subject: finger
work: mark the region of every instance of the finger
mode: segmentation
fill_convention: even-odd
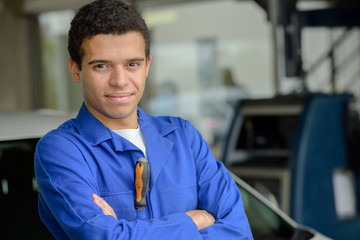
[[[215,220],[213,216],[211,214],[204,210],[192,210],[185,213],[188,215],[189,215],[197,226],[199,230],[199,231],[210,226],[214,224]]]
[[[103,210],[105,209],[105,206],[103,202],[104,202],[103,199],[95,194],[93,194],[92,197],[94,202]]]
[[[94,203],[98,205],[102,210],[105,215],[110,215],[117,219],[116,215],[113,209],[104,199],[100,197],[95,194],[92,194],[92,196]]]
[[[95,196],[94,198],[93,196],[94,201],[104,212],[105,214],[105,212],[108,213],[110,212],[110,208],[111,208],[107,203],[107,202],[100,197],[99,196]]]

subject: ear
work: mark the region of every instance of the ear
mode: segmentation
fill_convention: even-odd
[[[147,78],[150,67],[152,59],[152,57],[150,53],[146,61],[146,76]]]
[[[69,59],[67,63],[68,63],[69,70],[72,76],[74,81],[80,83],[80,70],[78,65],[74,60],[70,59]]]

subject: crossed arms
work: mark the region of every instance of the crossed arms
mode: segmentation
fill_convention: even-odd
[[[192,218],[198,229],[200,231],[214,224],[215,220],[213,216],[211,214],[204,210],[193,210],[185,212],[187,215]],[[116,215],[112,207],[102,198],[96,195],[97,194],[92,194],[92,196],[94,203],[98,205],[102,210],[105,215],[109,215],[117,219]]]

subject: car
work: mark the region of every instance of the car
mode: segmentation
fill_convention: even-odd
[[[55,128],[68,119],[74,117],[74,114],[45,110],[37,111],[8,111],[0,113],[0,177],[1,181],[0,190],[0,203],[1,226],[0,239],[26,239],[30,238],[39,239],[54,239],[40,219],[38,213],[37,200],[38,202],[37,184],[34,173],[34,150],[39,139],[47,132]]]
[[[37,200],[38,196],[37,187],[33,166],[34,150],[39,139],[47,132],[58,127],[62,123],[68,119],[75,117],[75,114],[63,113],[41,110],[43,111],[21,112],[6,112],[0,113],[0,172],[1,186],[0,197],[2,225],[2,230],[0,234],[0,239],[16,239],[35,238],[39,240],[44,239],[53,239],[52,235],[43,224],[39,217],[37,207]],[[270,202],[257,191],[234,174],[232,175],[241,192],[245,208],[254,237],[254,239],[279,240],[283,239],[302,240],[308,239],[319,240],[325,240],[329,239],[310,228],[300,225],[295,222]]]

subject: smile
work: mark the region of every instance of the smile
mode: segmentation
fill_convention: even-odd
[[[116,102],[121,103],[129,101],[129,99],[135,94],[129,93],[115,93],[113,94],[109,94],[105,95],[105,97],[112,101]]]

